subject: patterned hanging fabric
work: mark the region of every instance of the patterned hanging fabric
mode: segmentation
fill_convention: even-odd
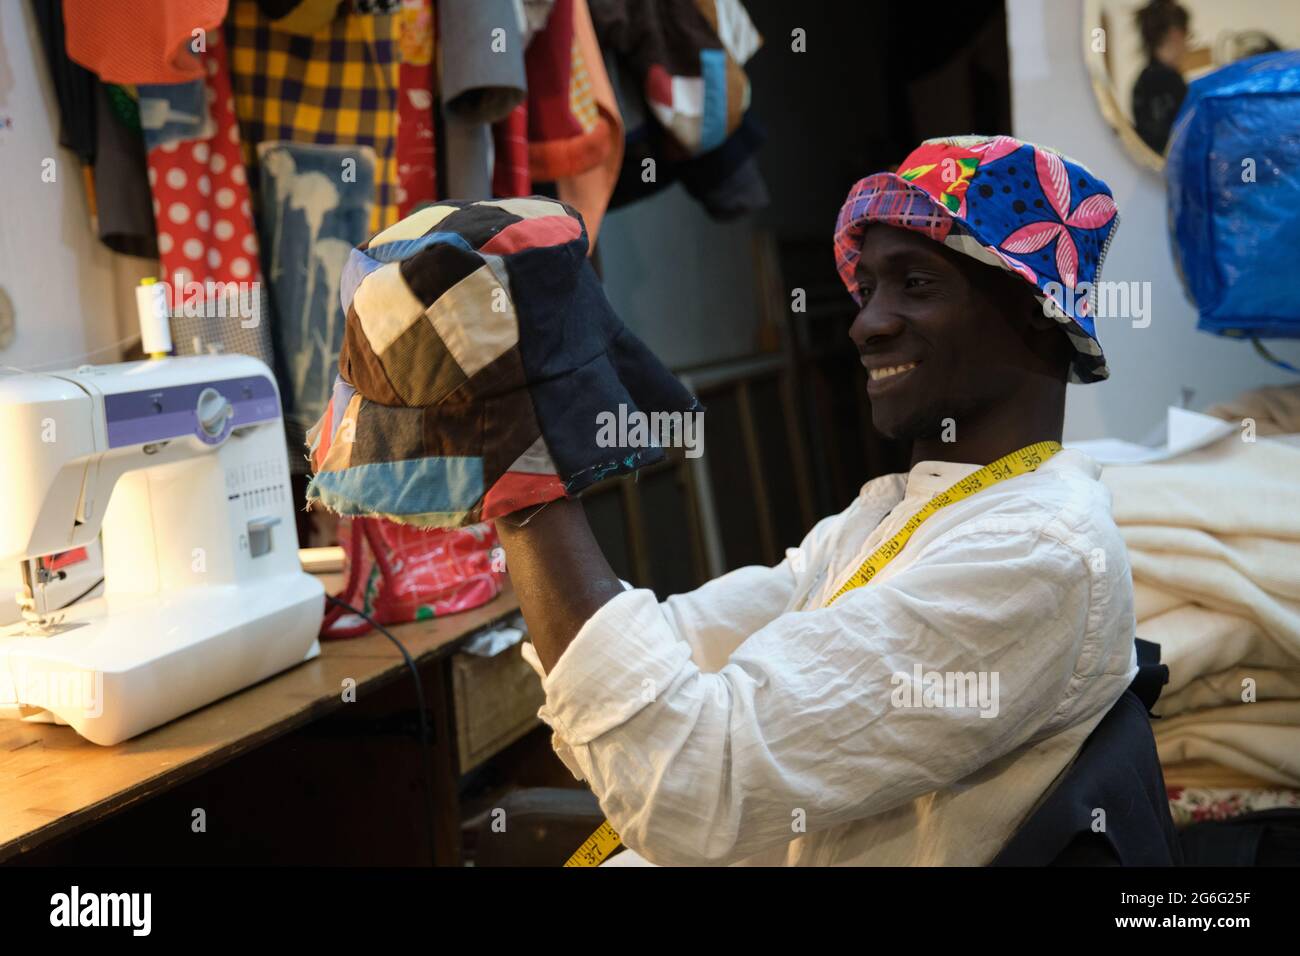
[[[255,0],[233,0],[227,26],[236,109],[245,141],[245,162],[252,169],[258,143],[282,141],[294,143],[369,148],[375,155],[375,196],[369,229],[374,232],[399,219],[397,140],[401,55],[401,13],[354,14],[346,10],[311,35],[284,30],[264,16]]]

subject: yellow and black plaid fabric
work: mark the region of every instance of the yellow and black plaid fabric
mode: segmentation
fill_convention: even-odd
[[[400,54],[400,14],[341,15],[313,34],[294,33],[279,28],[262,14],[255,0],[232,0],[227,29],[235,104],[242,136],[245,165],[251,176],[256,174],[256,145],[263,141],[372,146],[376,155],[376,189],[370,227],[374,233],[398,221],[397,131]]]

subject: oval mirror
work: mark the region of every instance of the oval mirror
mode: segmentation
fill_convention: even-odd
[[[1135,161],[1156,172],[1162,171],[1169,133],[1189,83],[1228,63],[1261,53],[1300,47],[1300,4],[1286,0],[1089,0],[1085,0],[1083,30],[1084,57],[1099,107]]]

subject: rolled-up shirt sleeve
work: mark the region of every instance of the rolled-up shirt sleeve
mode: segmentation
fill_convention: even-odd
[[[540,716],[553,728],[557,753],[588,782],[624,842],[653,862],[668,865],[734,862],[794,838],[796,821],[810,832],[882,812],[959,780],[1016,748],[1088,717],[1123,692],[1090,688],[1089,672],[1100,653],[1088,643],[1099,583],[1078,549],[1040,531],[973,530],[938,539],[907,569],[846,594],[828,608],[782,614],[748,636],[716,673],[700,668],[678,627],[680,616],[657,602],[652,592],[632,589],[610,601],[588,621],[543,681],[547,699]],[[986,698],[926,707],[926,686],[934,674],[983,675]]]
[[[661,606],[669,627],[690,646],[692,659],[704,671],[716,671],[723,667],[738,646],[783,612],[803,575],[816,560],[815,556],[836,533],[844,520],[843,514],[823,518],[811,529],[797,548],[788,548],[784,560],[772,567],[758,566],[742,567],[712,580],[692,591],[668,597]]]

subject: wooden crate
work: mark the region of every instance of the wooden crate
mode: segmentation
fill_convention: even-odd
[[[539,677],[521,656],[520,645],[515,645],[492,657],[481,657],[459,651],[452,659],[452,677],[460,773],[465,773],[489,758],[538,725],[537,710],[545,700]]]

